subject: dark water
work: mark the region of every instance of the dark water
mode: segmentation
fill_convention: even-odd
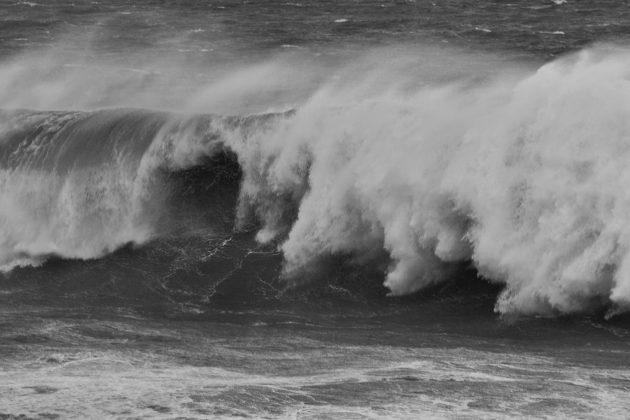
[[[1,1],[0,8],[0,418],[499,418],[510,417],[625,418],[630,407],[630,351],[626,276],[628,120],[629,4],[618,1],[307,1],[187,1]]]
[[[315,52],[329,53],[359,45],[371,47],[406,42],[447,42],[487,49],[497,49],[515,54],[546,58],[571,51],[599,41],[618,40],[628,35],[628,3],[623,1],[582,1],[559,4],[549,1],[515,2],[489,1],[332,1],[298,2],[273,1],[259,2],[215,1],[209,2],[189,0],[172,2],[154,1],[103,1],[3,2],[2,50],[5,56],[32,48],[47,47],[58,41],[73,41],[62,49],[79,49],[89,42],[92,54],[117,54],[123,51],[149,50],[169,54],[177,53],[203,60],[234,58],[268,53],[284,46],[303,47]],[[81,40],[69,35],[81,31]],[[198,57],[204,48],[211,50]]]

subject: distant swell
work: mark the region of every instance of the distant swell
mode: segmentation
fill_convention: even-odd
[[[242,117],[180,114],[129,109],[76,112],[4,111],[0,123],[0,265],[5,269],[42,262],[50,255],[82,259],[99,258],[128,243],[142,244],[153,239],[199,229],[256,229],[258,242],[278,245],[284,258],[284,277],[298,279],[311,275],[330,257],[343,256],[360,265],[387,255],[390,261],[383,280],[393,295],[405,295],[450,278],[453,268],[469,261],[484,277],[505,286],[495,306],[499,313],[560,314],[607,308],[613,313],[624,311],[630,304],[630,54],[624,51],[593,49],[547,64],[531,75],[497,74],[485,80],[375,85],[376,77],[356,77],[351,85],[330,81],[294,111]],[[196,167],[221,167],[203,182],[235,183],[233,213],[217,194],[196,204],[196,210],[214,217],[193,228],[178,203],[198,199],[185,194]]]

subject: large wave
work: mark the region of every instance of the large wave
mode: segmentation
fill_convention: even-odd
[[[171,194],[162,174],[194,167],[218,154],[232,154],[242,170],[236,228],[256,224],[259,242],[277,244],[284,257],[284,275],[293,279],[314,271],[327,257],[343,255],[361,264],[386,252],[391,261],[384,280],[393,295],[407,294],[450,278],[453,267],[469,261],[485,278],[506,285],[495,306],[499,313],[547,314],[580,312],[603,306],[621,312],[630,305],[630,170],[630,52],[617,48],[598,47],[552,62],[528,74],[503,67],[479,74],[473,65],[467,75],[465,64],[439,75],[410,65],[348,66],[321,84],[292,111],[240,117],[183,114],[124,109],[81,112],[5,111],[0,124],[0,263],[5,269],[22,264],[32,264],[51,254],[74,258],[96,258],[128,242],[142,243],[164,234],[169,227],[160,221],[163,203]]]

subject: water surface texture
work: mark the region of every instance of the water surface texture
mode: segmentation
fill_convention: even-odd
[[[438,418],[626,418],[630,409],[630,94],[630,5],[625,1],[412,1],[151,1],[0,1],[0,419],[98,418],[135,419],[275,418],[310,419]]]

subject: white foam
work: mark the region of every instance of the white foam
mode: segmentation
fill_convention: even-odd
[[[630,86],[626,81],[630,54],[624,51],[589,50],[546,65],[528,76],[511,80],[501,78],[473,87],[458,82],[430,84],[409,90],[400,74],[383,72],[385,83],[375,84],[375,73],[353,74],[351,82],[343,78],[318,91],[295,115],[279,124],[275,129],[250,136],[246,142],[234,143],[246,170],[243,201],[260,207],[264,226],[259,237],[266,241],[285,233],[276,197],[286,193],[298,200],[298,217],[282,246],[288,275],[316,262],[319,257],[339,253],[367,255],[383,247],[394,260],[385,282],[395,295],[411,292],[445,277],[449,262],[471,260],[485,276],[508,286],[496,306],[499,312],[541,313],[582,311],[598,301],[624,305],[630,302],[630,229],[627,223],[630,206],[627,140],[630,136]]]

